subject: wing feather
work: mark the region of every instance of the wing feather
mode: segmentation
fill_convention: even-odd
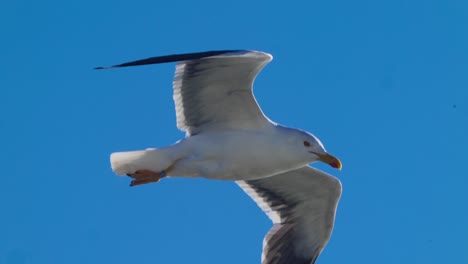
[[[220,50],[194,53],[178,54],[154,57],[106,67],[98,67],[94,69],[103,69],[175,62],[177,62],[175,76],[173,84],[173,95],[176,109],[177,127],[191,135],[201,132],[205,128],[235,128],[240,129],[244,128],[251,129],[262,128],[270,124],[269,120],[264,116],[253,95],[252,88],[255,77],[266,64],[272,60],[272,55],[263,52],[243,50]]]
[[[341,184],[336,178],[308,166],[302,168],[266,178],[249,181],[240,181],[236,183],[249,195],[270,218],[274,224],[263,240],[262,264],[305,263],[314,263],[330,238],[334,223],[336,209],[341,193]]]
[[[176,67],[175,79],[173,84],[174,92],[174,100],[176,108],[177,124],[178,128],[193,135],[208,127],[211,129],[216,128],[246,128],[251,129],[262,128],[269,123],[263,114],[255,99],[252,90],[253,82],[258,73],[272,58],[269,54],[250,51],[238,51],[199,59],[179,62]]]

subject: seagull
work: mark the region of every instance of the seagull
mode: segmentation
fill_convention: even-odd
[[[342,165],[339,159],[328,153],[319,139],[309,132],[280,125],[272,121],[264,115],[255,98],[252,89],[255,78],[265,65],[272,60],[272,55],[263,52],[246,50],[221,50],[203,52],[159,56],[96,69],[104,69],[164,63],[177,62],[175,76],[173,83],[173,95],[176,111],[177,127],[186,133],[186,137],[172,145],[159,148],[111,153],[110,159],[112,170],[119,176],[127,175],[133,179],[130,186],[134,186],[156,182],[165,177],[201,177],[209,179],[234,181],[251,197],[273,222],[273,226],[264,238],[261,264],[306,264],[314,263],[330,238],[334,224],[337,205],[343,188],[338,179],[308,165],[317,161],[323,162],[334,168],[341,169]]]

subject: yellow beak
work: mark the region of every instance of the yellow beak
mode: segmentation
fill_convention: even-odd
[[[312,153],[317,155],[319,158],[318,160],[323,162],[329,165],[334,168],[336,168],[339,170],[343,169],[342,168],[342,164],[341,161],[337,158],[327,153],[323,154],[312,152]]]

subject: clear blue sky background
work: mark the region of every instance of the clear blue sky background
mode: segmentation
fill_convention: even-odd
[[[274,121],[313,132],[322,140],[329,151],[342,159],[344,166],[341,172],[318,165],[342,180],[344,188],[331,241],[318,260],[319,264],[350,263],[468,263],[468,176],[466,172],[468,139],[468,2],[462,0],[370,1],[235,1],[63,1],[53,0],[35,1],[16,0],[0,3],[0,159],[1,173],[0,196],[0,263],[14,264],[149,263],[259,263],[263,236],[271,226],[270,221],[234,183],[202,180],[171,179],[138,188],[128,188],[129,179],[116,177],[109,168],[110,152],[162,146],[173,143],[185,135],[176,128],[171,86],[174,64],[103,71],[94,71],[93,67],[166,54],[222,49],[255,49],[272,53],[275,58],[257,78],[255,93],[264,111]]]

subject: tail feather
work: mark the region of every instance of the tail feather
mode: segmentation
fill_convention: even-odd
[[[112,169],[117,175],[122,176],[135,173],[138,170],[149,170],[155,172],[159,172],[164,170],[170,166],[173,162],[168,156],[163,149],[149,149],[145,150],[124,152],[115,152],[110,155],[110,161]]]

